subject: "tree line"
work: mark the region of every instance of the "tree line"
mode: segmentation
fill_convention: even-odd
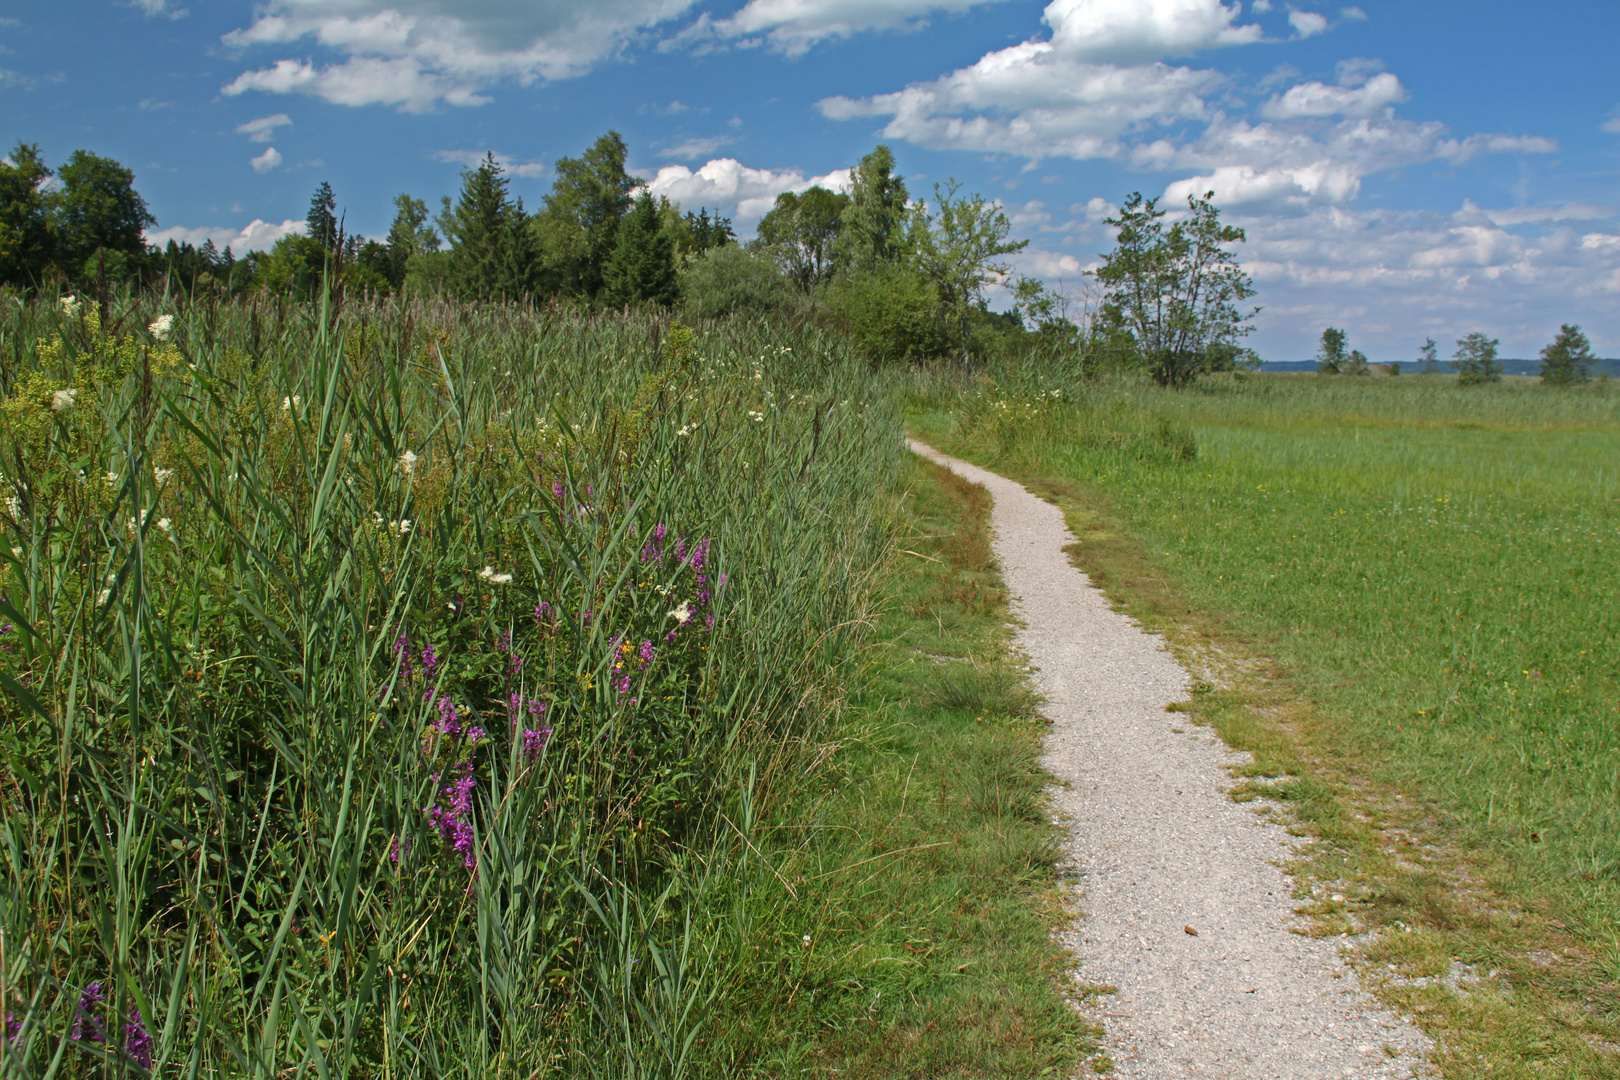
[[[949,180],[914,198],[888,146],[879,145],[854,167],[847,192],[817,187],[779,195],[748,244],[739,244],[730,220],[705,208],[693,213],[652,192],[626,169],[627,144],[611,130],[580,155],[556,161],[552,188],[532,211],[510,193],[507,175],[492,154],[463,172],[457,196],[442,198],[436,214],[419,197],[399,193],[387,235],[372,240],[349,233],[332,187],[323,181],[311,199],[303,230],[280,238],[269,250],[238,255],[211,242],[148,247],[144,234],[157,223],[123,165],[81,150],[53,174],[34,145],[19,144],[0,165],[0,284],[37,289],[158,288],[188,294],[263,291],[304,301],[330,290],[377,295],[421,290],[475,301],[569,301],[601,306],[652,305],[680,309],[690,318],[789,312],[831,321],[845,330],[876,363],[953,359],[958,364],[1029,353],[1069,360],[1087,371],[1136,367],[1166,385],[1182,386],[1201,374],[1259,362],[1240,344],[1257,309],[1240,308],[1255,291],[1232,251],[1244,232],[1222,223],[1207,194],[1173,220],[1155,201],[1134,194],[1112,219],[1120,243],[1094,274],[1101,298],[1094,311],[1033,278],[1014,274],[1006,258],[1024,250],[1000,204]],[[992,286],[1004,286],[1011,303],[992,309]]]

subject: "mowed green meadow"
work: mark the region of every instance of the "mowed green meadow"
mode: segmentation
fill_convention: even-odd
[[[1565,1060],[1571,1075],[1610,1075],[1580,1047],[1601,1046],[1620,1011],[1620,932],[1620,704],[1616,690],[1620,666],[1620,393],[1606,383],[1560,391],[1527,379],[1462,389],[1449,377],[1360,378],[1264,375],[1214,378],[1178,394],[1135,383],[1086,386],[1010,371],[972,387],[926,382],[912,402],[913,427],[944,447],[1068,497],[1071,520],[1089,515],[1130,535],[1143,571],[1163,581],[1216,641],[1239,642],[1310,705],[1311,720],[1286,729],[1299,744],[1301,774],[1336,778],[1373,832],[1362,837],[1369,853],[1392,844],[1377,831],[1393,824],[1432,868],[1449,867],[1424,902],[1413,904],[1411,862],[1386,861],[1382,877],[1349,898],[1366,923],[1421,923],[1425,904],[1435,932],[1468,931],[1444,943],[1455,959],[1505,971],[1534,992],[1550,1028],[1535,1045],[1499,1050],[1506,1058]],[[1116,574],[1115,598],[1129,605],[1152,592]]]

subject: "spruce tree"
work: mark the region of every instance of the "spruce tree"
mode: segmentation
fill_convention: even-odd
[[[1458,374],[1458,385],[1478,385],[1488,383],[1500,382],[1502,375],[1502,366],[1497,353],[1499,340],[1489,338],[1483,333],[1473,332],[1458,340],[1452,366]]]
[[[678,292],[672,238],[662,227],[657,207],[650,195],[644,191],[619,225],[615,246],[603,269],[604,288],[601,296],[614,306],[646,303],[669,306],[678,298]]]
[[[1541,364],[1540,375],[1544,383],[1566,385],[1584,383],[1590,380],[1594,360],[1589,340],[1578,325],[1564,323],[1552,343],[1542,349],[1540,353]]]
[[[512,203],[507,194],[508,182],[492,154],[475,169],[464,171],[461,194],[452,208],[448,199],[437,223],[452,245],[448,281],[450,289],[470,299],[516,298],[528,290],[534,254],[525,230],[527,218],[520,205]]]
[[[329,182],[323,181],[312,197],[306,220],[306,235],[329,252],[335,252],[338,244],[338,224],[336,213],[335,196]]]

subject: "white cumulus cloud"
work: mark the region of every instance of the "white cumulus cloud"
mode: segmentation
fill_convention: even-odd
[[[1288,21],[1295,30],[1298,38],[1308,38],[1324,32],[1329,28],[1329,20],[1319,13],[1296,10],[1291,10],[1288,16]]]
[[[263,153],[251,159],[250,164],[254,171],[262,174],[273,170],[281,165],[284,157],[274,147],[270,146]]]
[[[618,51],[633,35],[682,15],[694,0],[593,0],[588,5],[570,0],[461,0],[453,5],[443,0],[268,0],[248,26],[224,35],[227,46],[246,51],[310,42],[339,53],[345,59],[329,65],[283,57],[268,66],[245,71],[222,89],[229,96],[247,92],[306,93],[343,105],[393,105],[405,111],[427,111],[440,105],[471,106],[488,102],[487,89],[509,77],[525,84],[577,76]]]
[[[1261,115],[1267,119],[1279,120],[1340,115],[1351,117],[1370,117],[1407,99],[1408,93],[1393,73],[1383,73],[1372,76],[1358,86],[1332,86],[1314,81],[1293,86],[1283,94],[1268,101],[1261,109]]]
[[[708,162],[695,171],[684,165],[663,166],[645,186],[653,196],[664,196],[687,207],[714,206],[733,211],[740,221],[755,221],[769,211],[778,195],[788,191],[801,192],[817,185],[834,191],[847,191],[850,186],[850,169],[840,169],[821,176],[806,178],[800,169],[776,170],[750,168],[731,158],[719,158]]]
[[[164,247],[171,241],[200,247],[211,239],[222,253],[228,247],[238,256],[250,251],[267,250],[284,236],[302,234],[307,226],[303,220],[287,219],[278,224],[256,219],[241,229],[226,227],[188,227],[178,226],[147,232],[144,237],[149,244]]]
[[[235,129],[237,133],[248,135],[251,142],[262,143],[269,142],[277,128],[291,125],[292,121],[285,113],[279,113],[269,116],[263,117],[241,124]]]

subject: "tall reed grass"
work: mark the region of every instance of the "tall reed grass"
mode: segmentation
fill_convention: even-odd
[[[567,1075],[678,1077],[701,1069],[703,1020],[746,937],[761,866],[749,836],[760,807],[792,787],[840,700],[839,673],[860,642],[869,595],[887,546],[899,418],[885,397],[859,398],[864,372],[839,344],[810,329],[738,321],[694,333],[654,317],[416,302],[313,309],[263,301],[171,308],[125,299],[99,309],[0,298],[0,496],[0,845],[0,1072],[15,1077],[114,1075],[324,1076]]]

